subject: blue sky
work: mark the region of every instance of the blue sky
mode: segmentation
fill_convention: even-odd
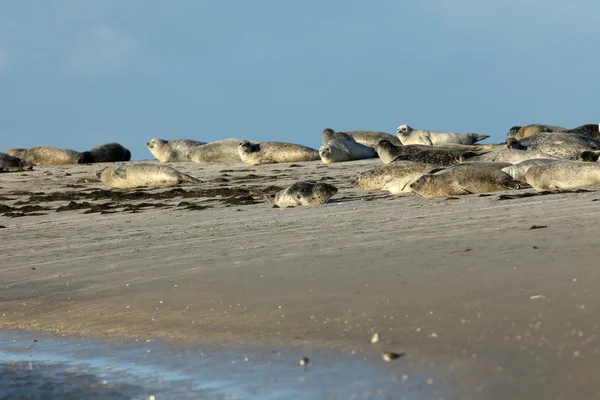
[[[339,130],[369,129],[394,133],[397,125],[408,124],[415,128],[485,133],[500,142],[510,126],[545,122],[569,127],[598,122],[598,101],[593,99],[600,90],[597,16],[600,8],[598,0],[559,1],[553,0],[251,0],[52,0],[0,0],[0,149],[49,145],[82,151],[115,140],[131,150],[134,159],[152,158],[144,143],[153,137],[210,141],[233,137],[262,141],[289,141],[318,148],[323,127]]]

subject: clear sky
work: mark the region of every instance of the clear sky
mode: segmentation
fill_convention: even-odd
[[[361,129],[395,132],[397,125],[408,124],[414,128],[491,134],[493,141],[501,141],[511,126],[542,122],[570,127],[599,122],[598,101],[593,99],[600,90],[600,63],[598,19],[600,0],[253,0],[0,0],[0,152],[12,147],[55,146],[81,151],[115,140],[131,150],[134,159],[153,158],[144,145],[152,137],[209,141],[233,137],[261,141],[288,141],[319,148],[321,131],[328,126],[338,131]]]

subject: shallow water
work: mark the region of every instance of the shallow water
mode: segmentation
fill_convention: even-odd
[[[347,354],[330,351],[304,351],[297,349],[240,349],[211,351],[209,347],[173,345],[151,341],[123,342],[102,342],[94,340],[43,336],[37,333],[5,331],[0,334],[0,399],[244,399],[248,398],[259,399],[426,399],[442,397],[438,394],[444,390],[435,382],[440,382],[434,371],[427,371],[402,358],[392,363],[386,363],[379,357]],[[307,356],[312,361],[305,370],[299,363],[300,358]]]

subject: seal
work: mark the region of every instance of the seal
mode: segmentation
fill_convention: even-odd
[[[424,198],[430,198],[500,191],[521,188],[521,183],[515,180],[509,175],[495,167],[475,164],[460,164],[437,172],[424,175],[410,185],[413,192]]]
[[[39,146],[26,150],[19,154],[19,158],[37,165],[48,166],[57,165],[76,164],[80,156],[79,152],[73,150],[56,148],[48,146]]]
[[[522,127],[523,126],[512,126],[507,133],[506,137],[515,137],[515,136],[519,131]]]
[[[599,127],[598,124],[586,124],[570,129],[559,126],[537,124],[533,124],[521,128],[521,129],[512,135],[510,135],[510,130],[507,136],[520,140],[541,132],[559,132],[568,133],[585,136],[596,139],[600,139]]]
[[[463,152],[451,149],[437,148],[431,148],[434,146],[429,146],[431,150],[425,150],[411,154],[402,154],[396,157],[392,162],[402,161],[400,160],[419,162],[432,164],[442,166],[448,166],[455,165],[460,163]],[[486,154],[483,152],[481,153],[473,153],[476,154]]]
[[[322,161],[326,164],[337,162],[340,162],[373,158],[377,157],[376,151],[372,148],[358,143],[351,137],[338,137],[338,138],[331,140],[325,145],[321,146],[319,150],[319,154]]]
[[[112,142],[114,143],[109,143],[95,147],[89,151],[80,152],[80,156],[77,160],[77,164],[85,164],[105,162],[131,161],[131,152],[120,144]]]
[[[467,145],[472,145],[479,141],[484,140],[490,136],[471,133],[454,133],[426,130],[415,130],[407,125],[400,125],[397,130],[397,135],[400,141],[403,145],[412,144],[435,145],[439,145],[449,143],[453,143]]]
[[[197,163],[224,163],[239,162],[241,161],[238,150],[238,146],[242,139],[232,138],[211,142],[204,145],[193,148],[190,153],[190,161]]]
[[[558,162],[570,162],[567,160],[553,158],[551,159],[537,158],[535,159],[529,159],[513,165],[506,167],[502,168],[502,171],[512,176],[516,180],[523,182],[526,182],[524,177],[529,168],[536,165],[546,165]]]
[[[191,162],[190,155],[191,150],[198,146],[206,144],[206,143],[188,139],[166,140],[158,138],[153,138],[145,145],[157,160],[163,163],[170,162]]]
[[[600,164],[587,162],[573,161],[564,161],[543,165],[535,165],[530,167],[524,175],[524,180],[536,190],[554,190],[567,189],[600,184]]]
[[[184,183],[189,183],[193,184],[202,183],[199,179],[180,172],[173,168],[168,166],[143,163],[136,164],[122,165],[117,168],[107,167],[100,171],[97,175],[107,188],[112,189],[116,189],[142,187],[175,186]]]
[[[436,165],[421,163],[410,161],[400,161],[369,170],[360,174],[352,181],[350,186],[365,190],[381,190],[389,182],[394,179],[405,179],[409,184],[417,180],[420,176],[438,167]]]
[[[276,142],[265,142],[254,144],[248,141],[240,141],[238,147],[238,153],[241,160],[247,164],[252,165],[309,161],[320,160],[319,151],[308,147],[292,143]]]
[[[398,146],[402,145],[399,139],[393,135],[385,132],[373,131],[355,130],[346,132],[349,135],[356,141],[359,143],[369,147],[376,148],[378,143],[382,140],[387,140]]]
[[[327,128],[323,130],[322,135],[322,145],[325,145],[331,141],[335,139],[344,138],[342,139],[354,140],[354,138],[348,134],[344,132],[336,132],[332,129],[331,128]]]
[[[8,149],[5,154],[7,154],[14,157],[19,157],[21,153],[22,153],[28,149],[22,148],[11,148],[13,149]]]
[[[576,159],[583,151],[590,150],[600,150],[600,140],[595,139],[584,136],[560,132],[540,132],[520,140],[512,138],[505,139],[506,148],[525,150],[536,150],[554,156],[567,159]]]
[[[484,154],[478,154],[474,152],[463,152],[460,157],[460,162],[464,162],[468,161],[475,162],[503,162],[512,164],[516,164],[529,159],[557,159],[559,158],[539,151],[531,150],[533,151],[528,151],[514,149],[500,148]]]
[[[0,172],[15,172],[29,170],[33,170],[34,164],[20,159],[20,158],[9,155],[5,153],[0,153]]]
[[[265,196],[265,199],[272,204],[280,208],[283,208],[299,206],[310,206],[323,204],[327,202],[331,197],[337,193],[338,189],[330,184],[310,182],[297,182],[286,188],[271,196]]]
[[[485,152],[490,150],[494,147],[491,145],[470,145],[450,144],[446,144],[438,146],[419,145],[415,144],[411,145],[402,145],[398,146],[386,140],[381,140],[376,148],[376,150],[380,159],[386,164],[388,164],[401,155],[418,153],[424,151],[430,151],[437,150],[446,151],[449,153],[454,153],[458,156],[466,151]]]

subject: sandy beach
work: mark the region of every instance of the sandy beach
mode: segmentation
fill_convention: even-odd
[[[406,353],[392,365],[400,371],[413,365],[427,365],[443,372],[441,385],[458,389],[456,399],[581,399],[600,395],[600,346],[598,342],[600,295],[595,287],[600,276],[596,264],[600,201],[598,186],[566,192],[536,192],[532,189],[426,200],[411,194],[401,196],[349,188],[355,174],[382,164],[378,159],[326,165],[319,162],[266,165],[173,163],[168,165],[202,180],[202,185],[108,191],[94,175],[107,164],[38,167],[33,171],[0,174],[0,270],[3,276],[0,297],[0,327],[74,335],[107,339],[162,339],[176,343],[207,343],[225,348],[229,346],[327,348],[380,360],[382,350]],[[323,206],[278,209],[263,201],[261,197],[301,179],[333,183],[340,191]],[[381,336],[378,344],[369,343],[373,332]]]

